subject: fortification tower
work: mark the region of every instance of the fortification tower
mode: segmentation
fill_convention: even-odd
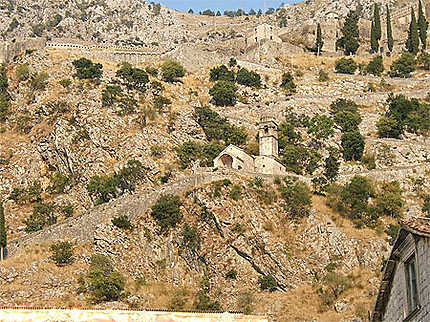
[[[259,142],[259,156],[269,156],[277,158],[278,156],[278,136],[277,129],[278,125],[272,117],[267,116],[263,116],[260,120],[258,129],[259,133],[258,132]]]

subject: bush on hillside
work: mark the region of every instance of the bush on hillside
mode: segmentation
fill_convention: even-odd
[[[379,76],[383,73],[384,69],[383,60],[382,56],[375,56],[369,63],[366,68],[367,73]]]
[[[237,83],[243,85],[251,87],[257,88],[261,86],[261,76],[257,73],[253,71],[249,71],[245,68],[241,68],[237,73],[236,79]]]
[[[289,72],[284,72],[282,76],[281,84],[281,88],[287,92],[290,93],[294,93],[296,90],[296,84],[294,83],[294,79],[293,75]]]
[[[233,106],[236,104],[237,96],[236,91],[237,93],[237,86],[233,82],[221,80],[216,82],[214,86],[209,90],[209,93],[212,97],[214,104],[218,106]]]
[[[102,72],[103,67],[102,64],[96,63],[98,64],[94,64],[91,60],[85,58],[81,58],[72,62],[72,63],[76,70],[76,72],[74,76],[80,79],[88,79],[93,80],[98,79],[102,76],[103,70]]]
[[[186,72],[183,66],[179,63],[175,61],[169,60],[164,63],[161,67],[161,74],[164,81],[169,82],[174,82],[178,80],[178,78],[184,77]]]
[[[205,134],[208,141],[217,140],[222,140],[226,145],[233,144],[238,146],[242,146],[246,144],[248,136],[244,129],[234,125],[230,124],[226,118],[222,118],[219,114],[213,111],[207,107],[196,107],[195,110],[194,117],[199,125],[201,126],[203,131]]]
[[[179,196],[169,195],[162,195],[152,207],[151,215],[160,227],[162,233],[167,233],[169,229],[175,227],[177,223],[181,221],[183,217],[180,211],[180,206],[181,204]]]
[[[343,149],[342,151],[343,157],[345,161],[360,161],[363,155],[364,150],[365,146],[365,142],[363,137],[359,131],[355,131],[351,132],[347,132],[342,135],[341,140],[341,145]]]
[[[357,63],[351,58],[347,58],[343,57],[336,61],[335,65],[335,69],[336,73],[350,74],[354,74],[358,67]]]
[[[389,73],[391,77],[407,77],[413,72],[416,70],[416,65],[415,56],[412,54],[408,52],[404,52],[400,58],[393,62],[393,63],[390,68],[390,72]]]
[[[25,231],[28,233],[37,231],[41,230],[47,226],[54,225],[57,221],[57,217],[55,214],[55,206],[51,203],[38,203],[34,206],[32,214],[26,219],[22,222],[26,225]]]
[[[225,65],[220,65],[222,66],[212,68],[210,71],[210,81],[217,81],[221,80],[233,82],[235,81],[235,76],[234,72],[228,69]]]
[[[146,90],[146,84],[149,83],[149,78],[147,73],[143,70],[138,68],[134,68],[131,64],[125,62],[120,64],[120,69],[116,73],[116,77],[120,78],[125,86],[129,89],[134,89],[143,92]]]
[[[50,248],[51,252],[53,253],[50,258],[59,266],[68,264],[72,263],[73,259],[73,250],[72,246],[73,246],[70,242],[66,241],[64,242],[58,242],[51,245]]]

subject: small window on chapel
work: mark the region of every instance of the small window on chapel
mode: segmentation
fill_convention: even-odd
[[[416,263],[415,254],[413,254],[405,263],[405,269],[406,279],[407,291],[408,309],[408,313],[410,313],[414,311],[418,306],[419,305],[418,300],[417,279],[416,268]]]

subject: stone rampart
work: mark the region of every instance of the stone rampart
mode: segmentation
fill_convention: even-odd
[[[26,39],[20,39],[13,41],[7,41],[0,43],[0,62],[8,62],[14,58],[17,55],[27,50],[44,48],[46,45],[46,39],[42,38],[30,38]]]
[[[50,226],[43,230],[28,235],[22,238],[10,241],[8,245],[8,256],[13,256],[21,248],[31,244],[57,240],[69,240],[80,243],[92,242],[96,227],[101,223],[113,217],[125,215],[134,220],[156,202],[159,197],[164,194],[170,194],[179,195],[194,187],[225,178],[229,175],[221,171],[216,173],[208,172],[204,172],[187,177],[161,187],[157,189],[148,189],[133,195],[125,195],[110,202],[95,207],[79,215]]]

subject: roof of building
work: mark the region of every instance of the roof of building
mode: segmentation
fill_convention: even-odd
[[[391,289],[397,265],[398,257],[396,250],[402,243],[409,234],[427,238],[430,238],[430,218],[415,217],[401,222],[401,227],[393,246],[390,256],[385,265],[381,282],[372,317],[372,322],[378,322],[382,321],[390,297]]]

